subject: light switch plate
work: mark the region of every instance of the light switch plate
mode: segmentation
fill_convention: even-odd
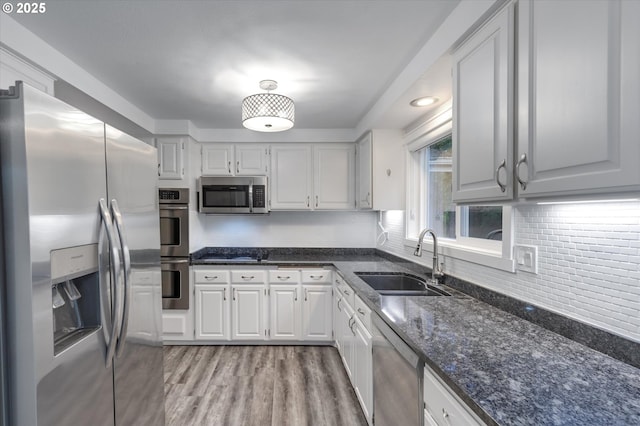
[[[516,269],[520,271],[531,272],[529,273],[538,274],[538,247],[529,245],[515,245],[515,251]]]

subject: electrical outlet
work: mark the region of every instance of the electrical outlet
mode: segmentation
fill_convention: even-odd
[[[515,245],[515,251],[516,269],[522,271],[538,274],[538,246],[522,245]]]

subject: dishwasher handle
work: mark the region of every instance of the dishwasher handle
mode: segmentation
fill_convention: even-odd
[[[397,350],[400,355],[414,368],[419,368],[421,364],[420,360],[414,350],[408,345],[388,326],[384,320],[377,315],[372,315],[371,318],[374,326],[389,343],[393,347]]]

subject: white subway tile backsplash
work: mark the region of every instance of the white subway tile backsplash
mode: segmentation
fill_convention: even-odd
[[[623,202],[619,203],[595,203],[580,205],[521,205],[514,208],[514,244],[538,245],[538,275],[522,272],[511,273],[456,259],[445,258],[445,272],[470,282],[587,323],[633,340],[640,342],[640,202]],[[389,232],[389,241],[379,248],[430,266],[430,259],[412,257],[413,247],[404,246],[404,216],[384,214],[383,223]]]

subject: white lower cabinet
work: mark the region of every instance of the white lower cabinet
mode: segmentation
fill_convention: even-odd
[[[195,284],[195,310],[198,314],[195,320],[195,339],[228,340],[230,336],[229,314],[230,310],[230,294],[231,292],[229,284],[205,285]]]
[[[424,373],[423,393],[425,408],[425,425],[434,426],[482,426],[486,424],[474,414],[454,392],[425,364]]]
[[[257,342],[267,340],[273,341],[312,342],[329,342],[333,341],[332,288],[331,284],[333,272],[329,269],[310,268],[298,269],[283,268],[257,269],[248,268],[228,270],[214,267],[195,266],[193,275],[195,286],[195,340],[216,342],[221,341],[246,341]],[[175,322],[172,329],[181,330],[189,326]],[[192,326],[190,337],[183,340],[194,340],[194,332]]]
[[[296,341],[301,339],[300,320],[300,311],[299,300],[300,292],[299,285],[273,284],[269,288],[270,308],[270,338],[274,340],[292,340]]]
[[[353,372],[353,379],[355,391],[365,415],[369,423],[373,412],[373,395],[372,372],[372,335],[364,326],[358,317],[356,316],[353,327],[354,333],[354,346],[353,355],[354,359]]]
[[[373,396],[372,345],[372,336],[368,328],[370,323],[370,310],[345,282],[341,277],[336,277],[335,284],[336,295],[334,299],[334,331],[336,338],[336,343],[347,374],[353,386],[368,423],[372,425],[373,405]]]
[[[267,330],[264,319],[264,301],[265,285],[245,284],[232,284],[231,289],[232,294],[231,311],[231,340],[264,340],[267,336]]]
[[[332,320],[332,285],[302,284],[303,297],[302,304],[302,340],[325,341],[329,341],[333,339],[332,332],[333,327]]]

